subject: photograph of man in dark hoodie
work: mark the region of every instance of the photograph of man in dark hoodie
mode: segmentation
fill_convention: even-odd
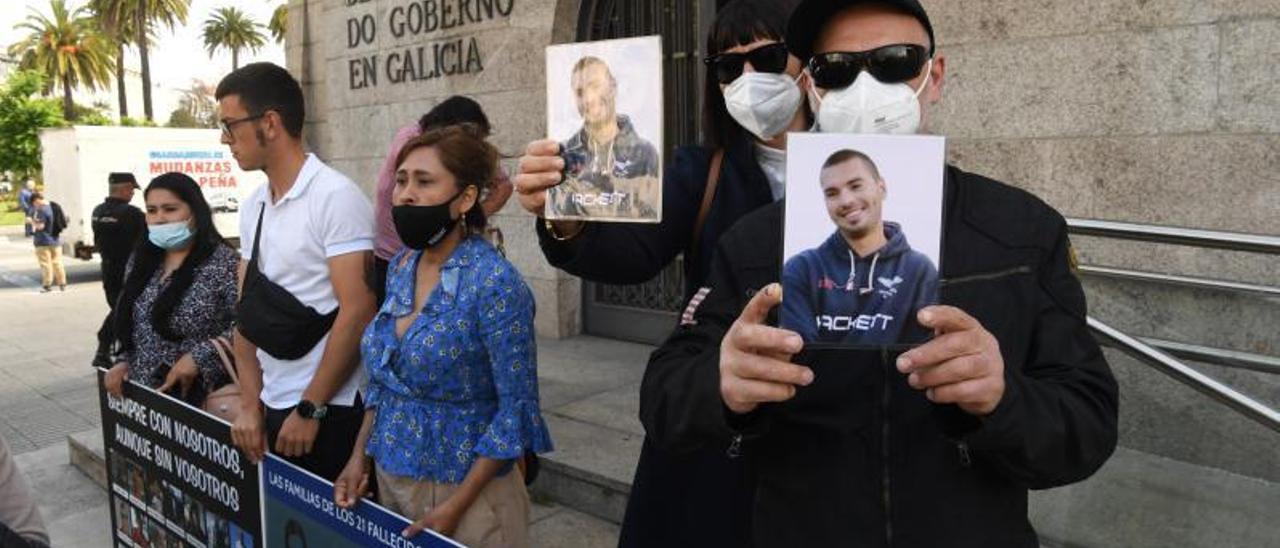
[[[843,148],[827,158],[820,171],[820,181],[827,213],[836,226],[835,232],[818,247],[800,252],[786,260],[783,270],[783,300],[780,325],[799,333],[807,343],[827,343],[849,345],[880,345],[923,341],[928,335],[914,320],[917,309],[937,303],[938,270],[928,256],[911,248],[900,224],[883,220],[882,215],[887,186],[873,160],[866,153]]]
[[[574,64],[571,80],[578,113],[583,121],[582,127],[560,146],[566,164],[564,182],[552,190],[549,216],[564,218],[594,218],[598,220],[630,220],[658,222],[660,218],[659,178],[660,156],[654,145],[639,134],[628,116],[617,112],[617,81],[605,61],[596,56],[584,56]]]

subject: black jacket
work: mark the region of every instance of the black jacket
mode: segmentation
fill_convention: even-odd
[[[755,157],[751,142],[744,139],[727,148],[715,197],[698,243],[690,239],[706,186],[713,151],[700,147],[679,148],[663,180],[663,221],[659,224],[588,223],[581,234],[568,242],[551,239],[541,222],[536,223],[543,252],[552,265],[588,280],[613,284],[634,284],[652,279],[683,251],[687,298],[703,283],[716,241],[727,229],[746,214],[772,202],[769,185]],[[660,546],[741,547],[748,543],[751,483],[747,459],[728,459],[719,446],[672,454],[645,440],[636,471],[618,544],[623,548],[643,548]]]
[[[1116,444],[1117,386],[1102,353],[1086,327],[1084,294],[1069,264],[1069,246],[1063,217],[1033,196],[991,180],[948,167],[941,300],[971,313],[997,338],[1005,364],[1006,390],[993,414],[980,421],[951,405],[931,405],[892,365],[900,349],[806,350],[795,361],[812,366],[816,380],[787,403],[762,406],[749,415],[738,417],[724,409],[719,393],[718,348],[722,337],[755,290],[777,280],[781,254],[781,206],[770,206],[746,217],[720,241],[706,286],[711,289],[693,317],[697,324],[682,326],[653,354],[642,387],[641,418],[650,439],[674,451],[732,442],[720,449],[755,457],[757,489],[752,519],[756,546],[1037,547],[1037,537],[1027,519],[1027,489],[1060,486],[1087,478],[1110,456]]]
[[[684,265],[687,298],[705,277],[714,247],[721,234],[746,214],[772,202],[769,185],[757,162],[751,141],[741,140],[726,150],[716,193],[699,242],[692,242],[693,229],[704,194],[713,151],[704,147],[690,146],[679,148],[663,179],[663,220],[658,224],[618,223],[587,223],[581,234],[567,242],[550,237],[541,221],[535,224],[541,247],[549,263],[571,274],[596,282],[612,284],[638,284],[654,278],[682,252],[686,254]]]
[[[92,228],[94,235],[94,242],[105,262],[118,263],[119,269],[123,269],[136,243],[146,231],[145,215],[136,207],[122,200],[108,197],[104,202],[95,207],[92,213]]]

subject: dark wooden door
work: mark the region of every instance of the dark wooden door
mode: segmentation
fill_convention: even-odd
[[[701,48],[705,41],[705,31],[716,8],[716,0],[583,0],[578,27],[578,41],[586,41],[660,34],[663,39],[664,67],[664,152],[668,161],[676,147],[697,142],[700,134],[700,91],[702,87]],[[682,273],[682,258],[678,258],[655,278],[643,284],[620,286],[585,282],[583,290],[584,331],[590,334],[641,342],[658,343],[671,331],[683,306],[684,277]]]

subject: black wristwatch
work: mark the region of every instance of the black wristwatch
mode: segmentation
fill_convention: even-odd
[[[295,409],[298,415],[304,418],[318,420],[325,417],[328,410],[327,405],[317,405],[310,401],[306,400],[301,400]]]

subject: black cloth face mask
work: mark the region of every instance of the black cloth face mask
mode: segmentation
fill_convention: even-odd
[[[450,204],[463,194],[465,187],[443,203],[434,205],[397,205],[392,208],[393,225],[402,242],[409,248],[420,251],[438,245],[455,226],[460,219],[451,217]]]

